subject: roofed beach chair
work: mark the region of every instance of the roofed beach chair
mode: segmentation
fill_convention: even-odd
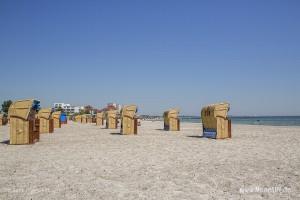
[[[0,113],[0,126],[8,124],[7,123],[7,117],[3,114]]]
[[[216,139],[220,139],[231,138],[231,121],[228,117],[227,115],[229,110],[230,110],[230,105],[227,103],[220,103],[218,104],[212,104],[207,106],[202,109],[201,114],[202,121],[203,127],[203,137],[211,138]]]
[[[137,134],[137,130],[138,122],[136,115],[137,111],[137,106],[135,105],[126,105],[128,106],[124,106],[121,111],[121,134],[127,135],[132,134]]]
[[[96,125],[98,126],[102,126],[104,121],[104,112],[99,112],[98,114],[97,112],[96,119]]]
[[[86,117],[87,123],[93,123],[93,116],[90,114],[86,114]]]
[[[37,100],[29,99],[31,100],[21,100],[13,102],[9,108],[9,112],[8,113],[10,120],[10,144],[32,144],[38,141],[39,141],[39,130],[36,130],[37,125],[36,114],[39,109],[39,103],[41,103]]]
[[[115,110],[110,110],[106,112],[106,128],[109,129],[117,129],[118,120],[117,115],[117,111]]]
[[[67,124],[68,122],[68,117],[66,113],[61,113],[60,120],[62,125],[63,124]]]
[[[180,120],[178,114],[179,116],[179,110],[175,109],[171,109],[163,113],[164,121],[164,130],[171,131],[180,131]]]
[[[75,115],[75,121],[79,123],[81,123],[81,115],[77,115],[76,117]]]
[[[52,113],[52,118],[54,122],[54,128],[61,128],[61,117],[60,119],[61,115],[61,111],[57,111]]]
[[[81,123],[86,124],[87,122],[87,118],[86,114],[82,114],[84,115],[81,115]]]
[[[40,133],[53,133],[54,131],[54,122],[52,118],[51,113],[52,112],[51,108],[43,108],[45,109],[41,109],[38,113],[38,116],[40,124],[39,129],[40,129]]]

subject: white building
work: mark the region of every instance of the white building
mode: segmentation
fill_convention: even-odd
[[[74,110],[73,113],[80,113],[81,110],[84,110],[84,107],[82,106],[74,106],[73,109]]]
[[[82,106],[72,106],[71,104],[61,103],[54,103],[53,106],[54,109],[58,109],[59,108],[63,109],[64,112],[71,113],[78,113],[85,108]]]

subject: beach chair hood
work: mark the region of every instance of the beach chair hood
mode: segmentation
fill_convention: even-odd
[[[43,108],[45,109],[41,109],[38,113],[38,118],[50,119],[51,117],[51,112],[52,112],[51,108]]]
[[[201,116],[202,118],[213,117],[220,117],[226,119],[227,117],[228,112],[230,109],[230,104],[225,102],[226,103],[212,104],[205,107],[201,110]]]
[[[28,119],[30,112],[34,110],[35,111],[39,110],[39,107],[40,101],[32,99],[28,99],[30,100],[21,100],[13,102],[9,108],[8,115],[10,117],[15,117],[20,118],[26,120]]]
[[[107,117],[110,118],[117,118],[117,111],[115,110],[110,110],[108,111],[107,112]]]
[[[103,118],[104,117],[104,113],[102,112],[96,114],[97,118]]]
[[[167,111],[167,114],[168,118],[178,118],[179,112],[179,110],[177,109],[169,109],[171,110]]]
[[[122,111],[122,116],[126,116],[133,119],[135,116],[137,112],[137,106],[135,105],[127,105],[123,107],[121,113]]]
[[[60,119],[61,113],[61,111],[57,111],[52,113],[52,118],[55,119]]]

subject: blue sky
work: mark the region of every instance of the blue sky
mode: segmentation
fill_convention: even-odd
[[[300,115],[300,11],[300,1],[277,1],[239,1],[119,1],[58,1],[52,0],[46,1],[11,1],[0,0],[0,60],[1,76],[0,101],[7,99],[38,98],[44,106],[50,106],[54,102],[63,102],[79,105],[90,104],[101,109],[108,102],[117,102],[123,104],[136,103],[143,114],[159,114],[171,107],[179,107],[182,114],[199,115],[201,107],[210,103],[225,101],[231,102],[231,115]]]

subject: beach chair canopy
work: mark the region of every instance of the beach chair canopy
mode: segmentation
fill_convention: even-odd
[[[99,118],[103,118],[104,116],[104,112],[100,112],[96,114],[96,117]]]
[[[224,103],[214,104],[209,105],[205,107],[201,110],[201,116],[202,118],[211,117],[220,117],[226,119],[228,114],[228,112],[230,109],[230,104],[225,102]]]
[[[52,113],[52,118],[55,119],[60,119],[61,113],[61,111],[57,111]]]
[[[41,109],[38,113],[38,118],[50,119],[51,117],[51,112],[52,112],[51,108],[45,108]]]
[[[67,114],[65,113],[61,113],[60,118],[60,119],[62,122],[66,122],[67,120]]]
[[[15,117],[20,118],[26,120],[27,120],[31,111],[34,110],[36,111],[39,110],[40,106],[40,101],[32,99],[28,99],[30,100],[20,100],[13,102],[9,108],[9,109],[8,113],[9,117]]]
[[[122,117],[125,116],[132,118],[134,118],[135,115],[137,111],[137,106],[135,105],[127,105],[123,107],[121,111],[121,115]]]
[[[84,114],[80,116],[83,118],[91,118],[93,116],[90,114]]]
[[[75,115],[75,119],[78,120],[76,121],[81,120],[82,116],[81,118],[81,115],[77,115],[76,117]]]
[[[165,119],[170,118],[178,118],[179,113],[179,109],[169,109],[169,110],[164,112],[163,116]]]
[[[168,118],[178,118],[179,112],[179,110],[177,109],[170,109],[168,112]]]

